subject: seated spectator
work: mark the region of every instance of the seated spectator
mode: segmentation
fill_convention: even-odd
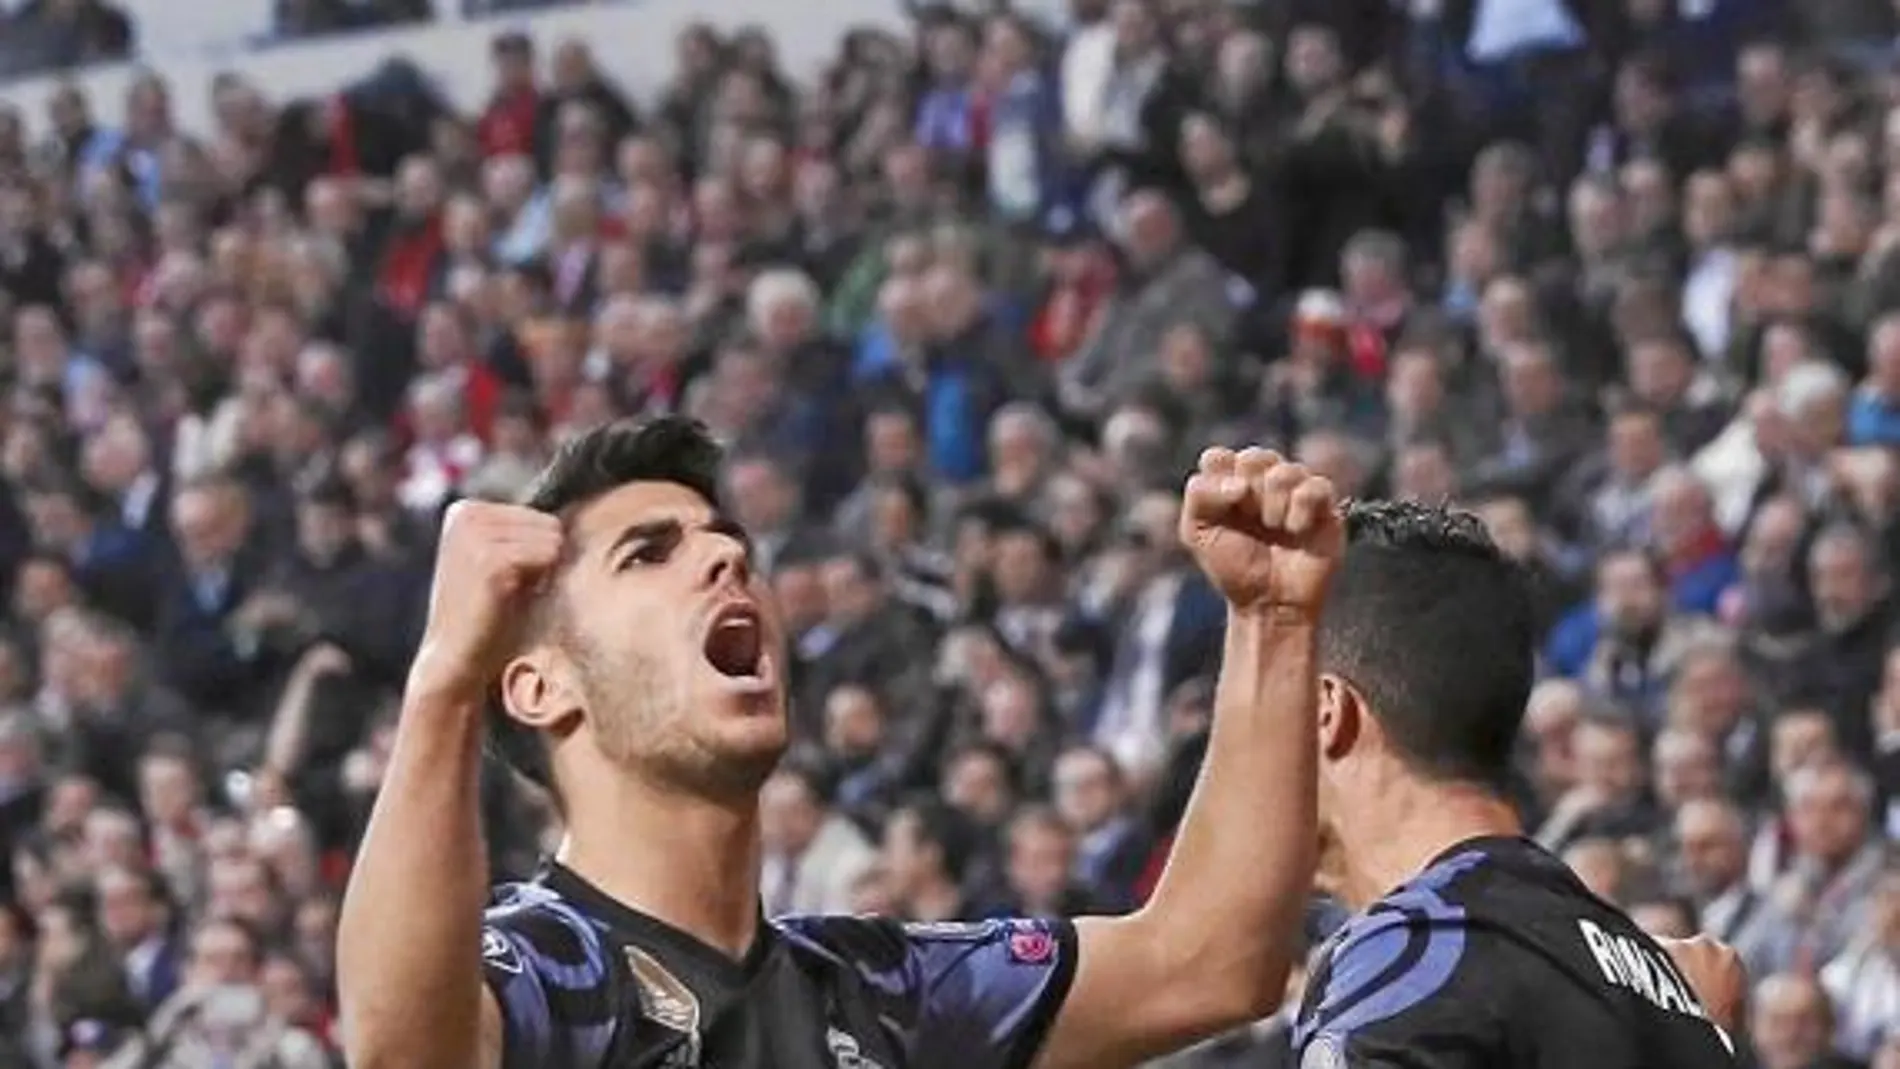
[[[1871,752],[1870,726],[1865,712],[1878,688],[1886,648],[1892,641],[1893,618],[1888,567],[1871,538],[1857,527],[1841,525],[1821,532],[1808,550],[1807,574],[1818,630],[1791,665],[1796,686],[1836,717],[1838,739],[1850,754],[1864,761]]]
[[[1075,839],[1074,877],[1098,908],[1117,911],[1131,908],[1136,904],[1135,887],[1152,846],[1138,823],[1128,811],[1128,786],[1119,767],[1109,755],[1093,747],[1084,746],[1067,749],[1055,762],[1055,811]]]
[[[1836,1013],[1823,986],[1809,975],[1786,972],[1768,975],[1756,983],[1749,1017],[1751,1045],[1763,1069],[1848,1069],[1858,1063],[1842,1056],[1835,1048]]]
[[[1005,885],[1008,899],[999,911],[1001,915],[1035,917],[1085,915],[1094,911],[1087,891],[1072,881],[1071,873],[1075,844],[1073,834],[1067,824],[1050,809],[1031,807],[1016,814],[1009,823],[1006,833]]]
[[[1873,891],[1882,875],[1883,849],[1869,822],[1873,800],[1871,780],[1856,768],[1839,763],[1810,765],[1792,773],[1787,783],[1787,820],[1792,841],[1791,866],[1769,889],[1768,923],[1774,950],[1770,958],[1781,969],[1812,970],[1825,966],[1846,950],[1857,933],[1867,931]]]
[[[969,827],[957,812],[935,801],[908,803],[893,811],[886,824],[882,848],[882,863],[897,915],[909,921],[929,923],[979,915],[982,892],[966,887],[963,882],[974,845]]]
[[[766,853],[765,869],[766,909],[769,916],[839,913],[849,910],[852,886],[876,863],[876,851],[849,819],[829,808],[825,785],[816,774],[796,768],[782,768],[770,780],[761,795],[761,816]]]
[[[1637,710],[1645,725],[1654,727],[1662,719],[1662,702],[1682,656],[1692,644],[1711,633],[1710,626],[1692,617],[1671,616],[1666,598],[1665,579],[1658,561],[1641,551],[1625,550],[1608,553],[1600,559],[1597,570],[1596,617],[1601,622],[1595,645],[1579,676],[1596,693]]]
[[[1064,407],[1076,414],[1098,416],[1153,374],[1160,338],[1173,326],[1186,321],[1199,324],[1214,336],[1224,338],[1238,317],[1219,263],[1186,242],[1177,210],[1163,193],[1148,191],[1131,196],[1121,210],[1126,256],[1135,276],[1134,285],[1109,302],[1089,339],[1064,366],[1061,391]]]
[[[1870,929],[1857,935],[1849,948],[1821,971],[1820,982],[1835,1005],[1838,1022],[1835,1047],[1848,1057],[1862,1061],[1872,1060],[1889,1037],[1888,1032],[1900,1004],[1900,965],[1896,964],[1895,949],[1900,943],[1900,879],[1890,865],[1875,889]]]
[[[1662,822],[1649,793],[1648,772],[1643,761],[1642,738],[1634,724],[1607,714],[1595,714],[1579,724],[1575,742],[1577,783],[1555,806],[1537,833],[1538,840],[1557,852],[1580,840],[1600,837],[1617,840],[1648,835]]]
[[[1548,343],[1532,342],[1513,346],[1502,354],[1502,380],[1506,411],[1503,426],[1503,449],[1482,462],[1472,476],[1471,492],[1521,494],[1542,506],[1555,488],[1557,478],[1581,456],[1592,433],[1588,420],[1568,391]]]
[[[477,124],[477,135],[484,158],[489,159],[533,152],[540,98],[534,41],[530,36],[520,33],[502,33],[490,43],[490,56],[495,75],[494,91]]]
[[[1006,832],[1006,825],[1021,799],[1015,758],[1006,748],[996,743],[979,740],[954,751],[946,763],[942,779],[942,790],[946,801],[982,830],[992,850]],[[1063,868],[1065,881],[1071,866],[1066,858]]]
[[[156,1064],[166,1068],[206,1064],[226,1045],[221,1036],[233,1033],[245,1037],[238,1056],[268,1060],[296,1069],[316,1069],[327,1064],[327,1055],[314,1036],[272,1016],[262,991],[257,986],[264,953],[259,937],[241,922],[227,919],[207,921],[194,935],[182,989],[159,1009],[146,1033],[134,1038],[115,1055],[127,1064]]]
[[[226,625],[260,579],[261,568],[248,544],[253,531],[249,495],[237,483],[213,478],[181,487],[172,502],[172,529],[180,564],[162,589],[157,629],[159,675],[198,708],[240,718],[251,712],[259,678]]]

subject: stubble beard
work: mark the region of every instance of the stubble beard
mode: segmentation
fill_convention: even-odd
[[[680,792],[723,802],[736,800],[749,803],[776,768],[783,753],[781,746],[759,751],[727,752],[694,730],[691,690],[687,683],[687,672],[647,655],[629,652],[611,654],[591,646],[579,650],[578,665],[592,715],[595,746],[614,767]]]

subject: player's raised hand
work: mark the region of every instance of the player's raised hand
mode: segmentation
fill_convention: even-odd
[[[1745,968],[1738,953],[1732,948],[1705,935],[1699,935],[1686,940],[1664,939],[1658,940],[1691,985],[1709,1017],[1731,1035],[1739,1029],[1748,996],[1748,982]]]
[[[1242,611],[1287,610],[1315,618],[1322,607],[1327,587],[1344,551],[1345,531],[1331,482],[1267,450],[1250,449],[1240,452],[1217,448],[1206,450],[1185,489],[1179,535],[1205,573],[1235,609]]]
[[[410,679],[410,687],[454,702],[479,702],[512,651],[532,598],[562,553],[563,531],[559,517],[517,505],[469,500],[456,503],[448,511],[441,534],[425,633]]]

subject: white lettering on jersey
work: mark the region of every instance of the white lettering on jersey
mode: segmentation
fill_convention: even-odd
[[[1632,938],[1607,932],[1589,920],[1579,919],[1577,923],[1582,936],[1607,983],[1635,992],[1661,1009],[1707,1021],[1707,1016],[1690,986],[1681,976],[1666,954],[1649,948]]]

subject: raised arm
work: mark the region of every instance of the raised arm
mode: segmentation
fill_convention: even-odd
[[[1264,451],[1208,450],[1186,489],[1181,538],[1230,603],[1209,751],[1167,867],[1148,905],[1129,917],[1078,922],[1076,978],[1039,1057],[1040,1069],[1133,1065],[1271,1014],[1280,1004],[1311,884],[1316,855],[1316,625],[1327,585],[1343,551],[1344,534],[1329,483]]]
[[[294,775],[302,765],[318,686],[324,678],[349,672],[352,666],[348,656],[334,644],[324,642],[310,648],[301,656],[292,670],[274,711],[266,738],[264,765],[287,777]]]
[[[445,522],[424,642],[410,674],[391,758],[349,883],[339,922],[337,961],[344,1051],[353,1069],[487,1069],[501,1064],[501,1023],[497,1004],[484,988],[482,920],[488,871],[478,812],[484,697],[509,648],[525,600],[560,554],[561,532],[557,518],[514,506],[469,502],[455,505]]]

